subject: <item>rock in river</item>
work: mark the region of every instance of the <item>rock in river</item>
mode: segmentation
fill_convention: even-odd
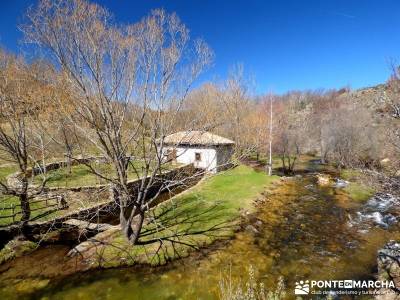
[[[319,185],[324,186],[328,185],[330,182],[330,176],[325,174],[318,174],[317,177],[317,181]]]
[[[378,280],[393,280],[397,290],[397,293],[391,290],[381,289],[379,294],[376,299],[384,300],[389,300],[400,299],[399,291],[400,289],[400,242],[392,240],[391,239],[384,247],[378,251]]]
[[[251,225],[247,225],[245,228],[246,231],[253,234],[258,234],[259,232],[255,227]]]

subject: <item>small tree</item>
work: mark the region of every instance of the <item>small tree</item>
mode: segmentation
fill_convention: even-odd
[[[305,125],[304,119],[305,117],[302,107],[302,101],[303,99],[301,94],[294,93],[285,95],[280,101],[276,101],[274,106],[275,110],[274,117],[275,115],[275,132],[274,136],[275,140],[274,145],[275,152],[279,155],[282,163],[283,172],[286,174],[293,174],[298,157],[301,153],[301,147],[304,143]]]
[[[2,160],[16,165],[19,172],[18,176],[7,182],[0,182],[2,195],[17,196],[18,197],[21,209],[21,224],[24,229],[31,216],[31,212],[29,200],[41,191],[44,186],[45,182],[44,180],[41,188],[34,190],[29,187],[29,181],[30,175],[29,168],[34,165],[45,156],[44,143],[45,145],[45,137],[35,124],[38,119],[45,108],[45,104],[48,99],[47,88],[47,84],[42,72],[43,70],[28,65],[21,59],[1,51],[0,54],[0,151]]]

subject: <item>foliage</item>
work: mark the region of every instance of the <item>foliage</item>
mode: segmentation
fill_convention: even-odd
[[[349,185],[344,188],[344,190],[348,193],[351,198],[355,200],[360,202],[364,202],[371,198],[375,192],[374,189],[363,184],[359,183],[350,182]]]
[[[286,294],[284,282],[282,277],[279,278],[276,289],[275,291],[265,291],[264,284],[261,282],[257,282],[255,277],[255,273],[253,268],[250,264],[248,274],[248,279],[244,284],[241,282],[234,282],[230,274],[221,278],[219,284],[220,290],[219,299],[222,300],[277,300],[284,299]]]

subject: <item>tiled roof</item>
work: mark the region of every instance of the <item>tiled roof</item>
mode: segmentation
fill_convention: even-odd
[[[165,137],[164,142],[166,144],[172,144],[177,145],[181,144],[190,145],[226,145],[235,144],[235,142],[229,139],[204,131],[183,131],[177,132],[172,134]]]

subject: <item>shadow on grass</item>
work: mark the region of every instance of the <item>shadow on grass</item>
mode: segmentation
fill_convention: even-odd
[[[217,202],[211,203],[200,199],[195,195],[186,196],[184,203],[180,201],[175,202],[172,200],[151,212],[149,216],[146,224],[141,233],[138,245],[147,245],[152,244],[158,246],[153,254],[154,258],[149,258],[152,260],[156,259],[158,262],[162,262],[187,256],[189,249],[197,250],[207,245],[218,239],[226,239],[230,238],[237,227],[237,223],[230,218],[229,207],[225,206],[223,202]]]

